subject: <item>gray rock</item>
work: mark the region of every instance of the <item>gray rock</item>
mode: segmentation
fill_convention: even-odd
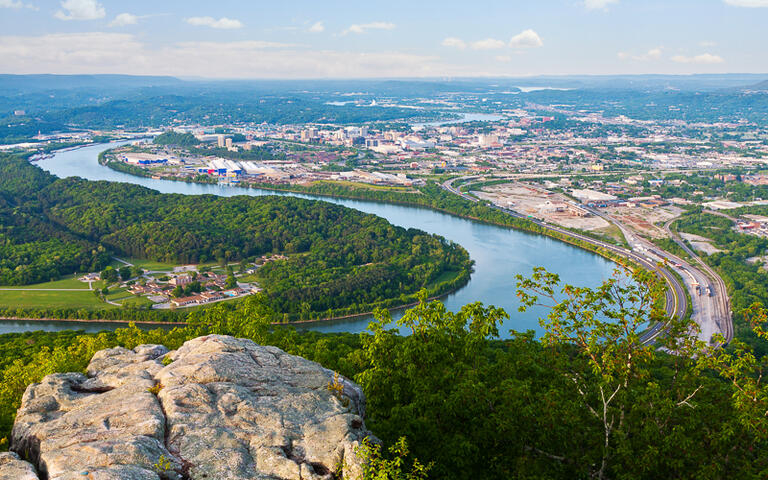
[[[39,478],[35,471],[33,465],[28,462],[21,460],[17,454],[12,452],[4,452],[0,454],[0,480],[39,480]]]
[[[289,479],[327,479],[344,474],[346,478],[360,478],[361,462],[355,455],[356,446],[369,434],[364,425],[364,397],[360,387],[313,362],[286,353],[277,348],[225,336],[211,335],[190,340],[173,353],[161,346],[145,345],[133,349],[115,348],[96,352],[87,369],[87,375],[73,373],[50,375],[27,388],[13,428],[11,448],[36,465],[51,480],[83,478],[104,479]],[[163,367],[164,356],[174,361]],[[334,381],[339,388],[328,388]]]

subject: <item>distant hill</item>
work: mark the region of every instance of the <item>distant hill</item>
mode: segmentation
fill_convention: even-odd
[[[768,91],[768,80],[766,80],[759,83],[743,88],[743,90],[756,91]]]
[[[174,77],[166,76],[103,75],[60,75],[46,74],[24,75],[0,74],[0,92],[6,92],[11,91],[28,93],[37,91],[104,88],[109,89],[129,89],[147,87],[170,86],[183,84],[184,82]]]

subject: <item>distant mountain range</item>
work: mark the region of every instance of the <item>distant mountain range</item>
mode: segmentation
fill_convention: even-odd
[[[314,80],[310,79],[276,80],[243,79],[219,80],[200,78],[188,78],[182,79],[170,76],[102,75],[56,75],[52,74],[18,75],[0,74],[0,96],[5,95],[46,91],[85,90],[110,92],[154,88],[180,88],[224,90],[257,90],[264,93],[293,92],[366,92],[370,94],[427,96],[439,92],[471,92],[516,91],[518,87],[529,88],[546,87],[550,88],[651,91],[666,90],[695,91],[712,91],[720,89],[742,89],[746,85],[757,84],[748,89],[766,89],[765,74],[709,74],[687,75],[575,75],[520,77],[430,78],[334,79]]]
[[[744,88],[743,89],[743,90],[756,91],[768,91],[768,80],[765,80],[761,82]]]
[[[37,91],[107,88],[111,89],[130,89],[148,87],[157,87],[178,85],[185,82],[177,78],[168,76],[101,75],[59,75],[47,74],[25,75],[0,74],[0,93],[13,92],[27,93]]]

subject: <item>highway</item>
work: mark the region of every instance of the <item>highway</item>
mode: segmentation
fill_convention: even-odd
[[[586,208],[590,212],[616,225],[621,231],[633,251],[645,252],[649,257],[664,263],[677,272],[683,281],[692,301],[692,309],[691,318],[699,327],[699,339],[709,343],[713,335],[720,333],[726,338],[727,343],[734,337],[727,292],[721,278],[669,230],[670,221],[665,225],[665,229],[672,239],[688,252],[695,261],[694,265],[671,253],[664,250],[642,237],[636,234],[625,225],[608,215],[593,208]]]
[[[667,283],[668,287],[666,294],[666,313],[668,317],[684,318],[687,308],[687,299],[684,288],[679,281],[668,269],[663,263],[664,256],[655,245],[653,251],[631,250],[601,241],[594,238],[564,229],[558,226],[529,217],[509,209],[494,205],[490,206],[514,217],[525,219],[539,226],[575,239],[586,242],[633,261],[647,269],[654,272]],[[458,179],[468,180],[478,177],[459,177],[442,183],[442,188],[469,201],[477,203],[479,200],[469,195],[462,193],[452,185]],[[642,339],[644,343],[653,343],[665,330],[665,324],[658,323],[644,333]]]
[[[722,278],[693,251],[676,233],[671,230],[670,226],[674,219],[665,223],[664,228],[668,235],[692,258],[699,268],[697,279],[703,286],[706,281],[710,288],[710,295],[705,291],[701,291],[698,316],[702,318],[702,322],[709,324],[711,329],[722,333],[727,343],[731,341],[734,333],[731,307],[726,286]],[[725,215],[721,215],[727,218],[734,219]],[[693,315],[697,314],[695,307]],[[696,301],[693,306],[697,306]]]

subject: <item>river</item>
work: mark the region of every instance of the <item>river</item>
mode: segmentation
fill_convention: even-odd
[[[383,217],[393,224],[408,228],[412,227],[443,236],[462,245],[476,263],[470,282],[463,288],[444,299],[446,306],[455,312],[463,305],[477,301],[504,308],[510,316],[501,330],[503,336],[508,337],[510,329],[521,331],[531,329],[541,334],[538,318],[547,314],[546,310],[540,308],[521,313],[517,311],[519,305],[515,296],[516,274],[530,275],[533,267],[541,266],[559,274],[564,282],[585,286],[596,286],[612,274],[614,267],[613,263],[599,256],[544,236],[535,235],[501,227],[483,224],[427,209],[363,201],[295,194],[299,197],[318,199],[331,202]],[[234,186],[197,184],[145,178],[114,171],[97,163],[98,153],[122,143],[116,142],[60,152],[49,158],[35,162],[38,166],[60,177],[78,176],[91,180],[119,181],[142,185],[164,193],[197,194],[211,194],[223,196],[246,195],[275,195],[275,192]],[[91,331],[114,328],[121,324],[21,321],[0,321],[0,333],[45,329],[45,330],[84,329]],[[324,332],[359,332],[364,330],[371,318],[360,317],[350,320],[302,324],[301,328],[308,328]]]

